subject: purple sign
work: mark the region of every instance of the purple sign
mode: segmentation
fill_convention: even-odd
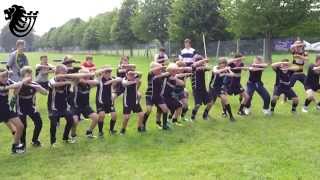
[[[276,51],[287,51],[291,48],[290,47],[294,42],[293,40],[289,39],[277,39],[273,40],[273,49]]]

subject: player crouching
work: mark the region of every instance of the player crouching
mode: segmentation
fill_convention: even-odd
[[[140,100],[138,91],[140,84],[140,74],[134,71],[130,70],[126,73],[126,77],[122,80],[122,86],[124,87],[123,102],[123,119],[124,117],[122,128],[120,132],[121,135],[124,135],[126,133],[126,129],[129,121],[131,112],[137,113],[138,115],[138,119],[137,126],[138,132],[144,132],[143,120],[144,116],[139,100]]]
[[[49,81],[49,92],[47,104],[50,122],[50,138],[51,146],[54,147],[56,146],[56,132],[57,124],[61,117],[65,117],[66,123],[64,130],[63,137],[63,141],[67,143],[73,143],[75,142],[70,139],[69,138],[69,134],[71,130],[73,123],[73,117],[67,100],[69,92],[68,88],[72,82],[67,80],[64,76],[65,76],[68,70],[66,66],[64,65],[57,65],[55,73],[55,77]]]
[[[273,95],[271,103],[271,113],[273,113],[278,99],[281,94],[283,94],[287,97],[293,101],[292,104],[292,113],[296,113],[296,108],[298,105],[298,97],[290,85],[290,81],[291,77],[295,71],[299,70],[299,67],[294,66],[290,66],[289,59],[285,59],[280,62],[274,63],[272,65],[273,70],[276,72],[276,83],[275,83]]]
[[[91,119],[91,123],[89,127],[86,132],[86,136],[89,138],[96,138],[93,134],[93,130],[94,130],[98,122],[98,114],[94,112],[90,105],[90,94],[91,86],[95,85],[97,81],[89,79],[94,76],[94,73],[90,73],[88,69],[82,69],[78,72],[80,73],[72,74],[68,74],[64,77],[68,78],[72,78],[72,84],[70,89],[71,93],[72,100],[71,101],[71,109],[73,116],[74,121],[71,136],[74,141],[77,136],[77,127],[80,121],[80,116],[83,115],[83,117]]]
[[[39,84],[35,82],[30,82],[26,84],[25,84],[14,92],[17,96],[17,100],[16,109],[19,116],[24,126],[23,135],[22,133],[21,141],[24,147],[25,150],[26,148],[26,138],[27,120],[27,116],[29,116],[32,120],[34,124],[34,128],[32,140],[32,145],[36,147],[37,147],[41,146],[41,142],[39,141],[39,137],[42,127],[42,120],[40,114],[36,109],[36,101],[35,103],[36,97],[36,93],[38,92],[44,95],[48,94],[47,90]],[[26,66],[21,69],[21,75],[24,79],[28,78],[32,80],[32,68],[28,66]]]
[[[112,69],[108,67],[106,67],[99,70],[96,72],[97,76],[96,82],[95,82],[97,86],[96,99],[96,106],[97,112],[99,116],[98,125],[99,131],[99,135],[101,138],[104,134],[103,130],[105,115],[109,113],[111,114],[111,118],[109,128],[109,134],[112,135],[116,134],[117,130],[114,130],[117,118],[115,109],[114,104],[112,100],[112,86],[118,83],[121,83],[122,79],[123,78],[116,77],[118,78],[113,78],[111,74],[112,73]]]
[[[160,111],[162,115],[163,120],[162,123],[162,129],[164,130],[168,130],[169,126],[167,125],[167,121],[169,109],[165,103],[161,94],[164,82],[164,79],[170,74],[166,72],[161,72],[163,71],[165,67],[161,65],[162,64],[156,62],[152,62],[150,65],[150,71],[148,74],[148,87],[146,93],[146,111],[144,115],[144,119],[143,124],[144,122],[144,128],[146,128],[146,123],[149,116],[152,110],[152,106],[155,105]],[[156,123],[160,128],[161,126],[161,121]]]
[[[231,107],[228,101],[227,97],[227,93],[224,93],[223,88],[223,82],[226,76],[232,76],[233,73],[231,72],[230,67],[226,66],[228,65],[227,59],[222,57],[223,58],[219,58],[218,65],[214,67],[213,66],[212,74],[209,86],[209,93],[211,97],[210,98],[212,102],[212,103],[209,104],[213,104],[215,103],[218,96],[221,100],[222,105],[226,115],[229,115],[230,121],[233,122],[235,121],[234,117],[232,113]],[[212,106],[208,106],[207,108],[207,112],[209,112]]]
[[[9,104],[8,100],[9,96],[9,90],[14,90],[20,88],[24,84],[28,83],[32,80],[29,78],[25,79],[20,82],[16,83],[15,83],[8,79],[8,75],[9,73],[6,69],[0,68],[0,115],[1,113],[0,119],[0,123],[3,122],[9,127],[13,127],[11,128],[14,129],[13,136],[14,134],[14,142],[13,142],[11,150],[13,154],[20,154],[25,152],[20,140],[24,127],[23,123],[21,121],[16,113],[11,110]]]
[[[320,88],[319,82],[320,70],[320,55],[319,53],[316,57],[315,64],[311,64],[309,67],[308,71],[307,76],[304,83],[307,96],[304,105],[301,111],[307,113],[308,111],[308,107],[311,102],[316,101],[315,97],[315,93],[318,92],[319,92]],[[317,109],[320,110],[320,102],[318,102],[317,105]]]

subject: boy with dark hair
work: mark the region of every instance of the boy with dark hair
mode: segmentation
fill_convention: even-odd
[[[157,54],[155,54],[154,59],[154,61],[162,65],[165,65],[169,59],[167,54],[166,53],[165,48],[160,47],[162,48],[159,49],[159,53]]]
[[[319,80],[320,72],[320,55],[319,53],[316,57],[315,64],[311,64],[308,69],[307,75],[305,81],[305,90],[307,95],[302,111],[303,112],[307,113],[309,104],[313,101],[316,102],[315,93],[318,92],[319,92],[320,88]],[[320,102],[318,102],[316,107],[317,107],[318,110],[320,110]]]
[[[6,69],[0,68],[0,112],[1,116],[0,119],[0,123],[2,122],[6,123],[8,127],[14,127],[14,133],[13,131],[14,138],[14,142],[13,142],[11,150],[13,154],[20,154],[25,152],[22,144],[21,143],[21,138],[24,127],[23,123],[22,123],[17,114],[10,109],[9,104],[8,97],[9,99],[9,90],[14,90],[19,88],[24,84],[28,83],[32,80],[28,78],[16,83],[8,79],[8,72]]]
[[[17,112],[24,126],[23,135],[22,133],[21,141],[25,149],[26,149],[26,138],[27,120],[27,116],[29,116],[32,120],[34,124],[34,128],[32,140],[32,145],[36,147],[37,147],[41,146],[41,142],[39,141],[39,137],[42,127],[42,120],[40,114],[36,109],[36,93],[38,92],[44,95],[48,94],[47,90],[45,89],[39,84],[35,82],[30,82],[30,83],[25,84],[20,88],[15,91],[15,94],[17,94],[17,104],[16,106]],[[27,66],[26,66],[21,69],[21,74],[22,78],[30,78],[31,80],[32,81],[32,74],[33,72],[31,67]]]
[[[122,56],[120,60],[120,61],[119,65],[116,71],[116,77],[122,78],[122,79],[126,77],[126,74],[128,70],[135,70],[136,66],[133,64],[129,64],[129,57],[127,56]],[[121,82],[117,83],[113,86],[113,100],[114,102],[116,98],[122,95],[124,91],[124,87],[123,87]]]
[[[298,97],[290,85],[290,79],[294,72],[298,70],[299,70],[299,68],[295,66],[290,66],[289,60],[288,59],[284,59],[280,62],[274,63],[272,65],[273,70],[276,72],[276,83],[275,83],[273,95],[271,103],[271,113],[273,113],[278,99],[281,94],[284,94],[287,98],[292,99],[292,113],[296,113],[296,108],[298,105]]]
[[[192,68],[193,73],[191,78],[192,82],[192,87],[195,105],[192,111],[191,121],[192,120],[194,121],[199,108],[202,104],[207,106],[203,114],[203,119],[207,121],[208,117],[209,107],[212,106],[212,102],[208,93],[205,80],[206,79],[205,75],[206,71],[207,71],[211,70],[206,66],[206,63],[208,63],[208,59],[204,59],[200,56],[196,56],[196,62],[193,63]]]
[[[123,119],[124,117],[122,128],[120,134],[123,135],[126,133],[126,129],[129,121],[131,112],[137,113],[138,114],[138,118],[137,127],[138,132],[144,132],[143,120],[144,116],[139,100],[140,100],[138,91],[140,82],[139,73],[131,70],[130,70],[126,73],[126,77],[122,80],[122,84],[124,88],[123,103]]]

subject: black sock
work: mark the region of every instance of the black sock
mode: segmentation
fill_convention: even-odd
[[[192,110],[192,114],[191,119],[194,119],[198,111],[199,107],[197,106]]]
[[[232,117],[233,119],[233,116],[230,104],[228,104],[224,106],[226,111],[227,111],[231,119]]]
[[[227,112],[226,105],[223,105],[222,109],[223,107],[223,114],[227,114]]]
[[[103,131],[104,121],[98,121],[98,128],[100,133],[104,132]]]
[[[298,106],[298,103],[293,103],[292,106],[292,111],[296,111],[296,107]]]
[[[184,107],[182,110],[182,112],[181,117],[185,117],[186,114],[188,110],[188,107]]]
[[[146,123],[148,119],[149,115],[150,114],[146,113],[144,114],[143,123],[145,127],[146,125]]]
[[[162,123],[163,127],[167,126],[167,121],[168,113],[163,113],[163,125]]]
[[[307,106],[305,107],[309,106],[309,105],[312,101],[307,98],[305,101],[304,106]]]
[[[114,131],[114,129],[116,122],[115,120],[111,119],[110,122],[110,131]]]
[[[239,111],[243,111],[243,109],[245,106],[245,104],[241,104],[239,110]]]
[[[274,100],[272,100],[271,103],[271,111],[274,111],[276,105],[276,101]]]
[[[318,101],[317,106],[320,106],[320,102],[319,103]]]
[[[209,112],[208,108],[207,107],[204,111],[203,115],[206,116],[207,116]]]
[[[172,121],[173,123],[177,122],[177,118],[173,118]]]

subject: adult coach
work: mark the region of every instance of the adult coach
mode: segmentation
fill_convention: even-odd
[[[195,61],[195,55],[197,54],[196,50],[192,48],[191,41],[190,39],[185,39],[184,41],[184,45],[185,47],[182,51],[181,49],[181,54],[179,56],[179,60],[183,61],[186,65],[186,66],[190,67]]]
[[[11,53],[10,53],[7,64],[7,69],[11,72],[9,76],[9,79],[15,82],[17,82],[21,80],[20,70],[25,66],[28,66],[29,64],[27,57],[24,53],[25,45],[25,41],[20,39],[16,41],[16,50]],[[14,109],[16,101],[16,97],[12,97],[10,101],[10,105],[11,109]]]

